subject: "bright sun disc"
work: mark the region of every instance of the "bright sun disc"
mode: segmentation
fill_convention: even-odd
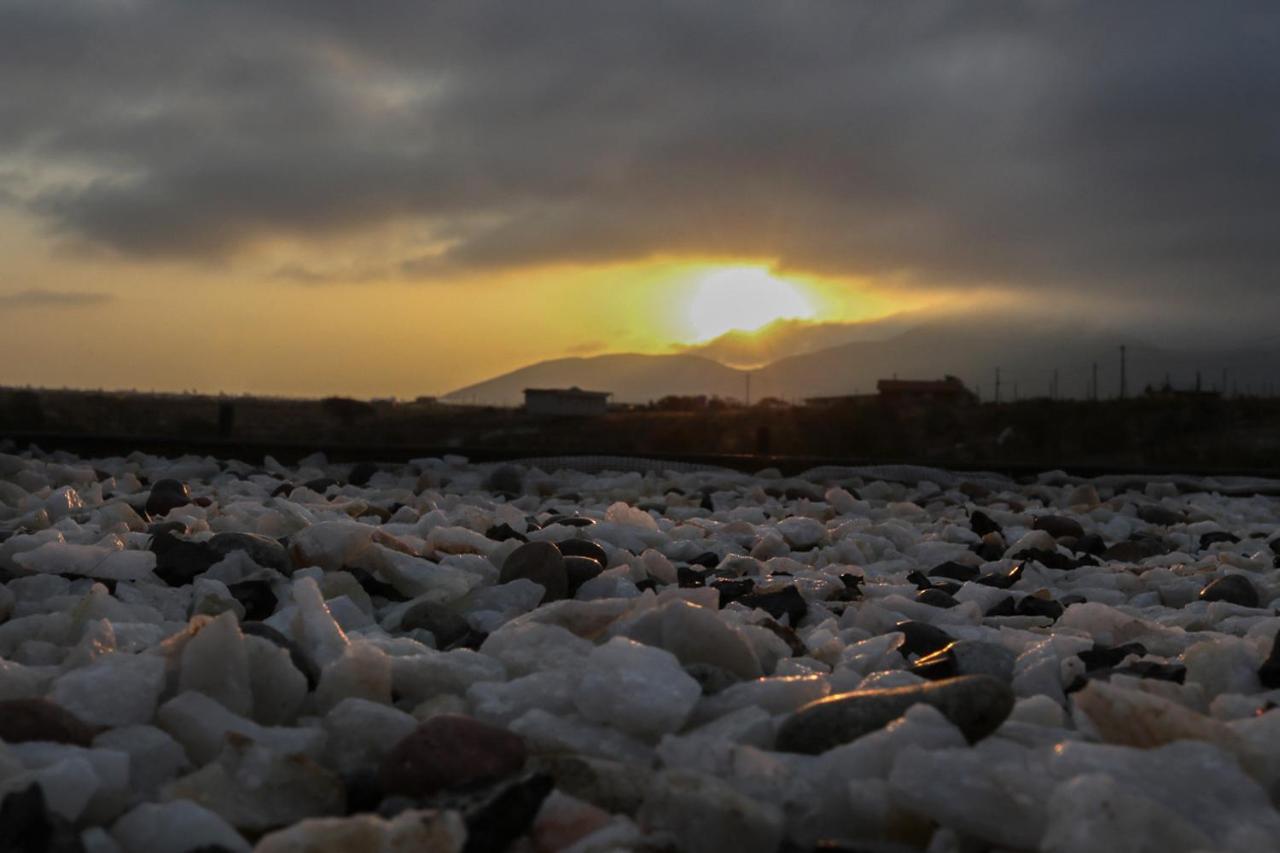
[[[754,331],[774,321],[782,319],[809,319],[816,313],[800,287],[775,277],[765,269],[752,267],[718,269],[699,278],[687,310],[687,318],[698,341],[709,340],[730,331]]]

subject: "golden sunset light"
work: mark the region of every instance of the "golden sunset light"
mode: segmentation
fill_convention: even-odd
[[[762,267],[730,267],[709,272],[697,279],[686,309],[686,318],[693,331],[695,341],[706,341],[732,331],[755,331],[774,321],[785,319],[813,319],[816,312],[809,297],[800,286],[777,277]]]

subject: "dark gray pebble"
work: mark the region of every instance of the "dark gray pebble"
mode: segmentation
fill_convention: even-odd
[[[542,600],[543,603],[565,598],[568,590],[568,578],[563,556],[558,548],[549,542],[536,541],[522,544],[505,559],[500,573],[499,582],[504,583],[523,578],[542,585],[546,591]]]
[[[841,694],[811,703],[792,714],[781,726],[776,739],[776,750],[806,754],[819,754],[880,729],[901,716],[913,705],[923,702],[936,708],[962,731],[972,744],[995,731],[1011,712],[1015,699],[1009,684],[998,679],[983,675],[957,677],[931,683],[898,688],[873,689]]]

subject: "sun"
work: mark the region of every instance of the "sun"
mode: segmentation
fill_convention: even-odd
[[[782,319],[811,319],[816,312],[809,298],[799,286],[776,277],[763,267],[733,267],[717,269],[698,277],[693,284],[693,291],[686,310],[686,317],[697,341],[705,341],[732,331],[754,331],[774,321]]]

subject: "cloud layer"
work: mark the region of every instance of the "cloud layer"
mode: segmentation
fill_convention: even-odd
[[[66,291],[43,289],[27,289],[11,294],[0,294],[0,308],[10,309],[29,308],[68,308],[85,307],[104,304],[115,299],[112,294],[100,292]]]
[[[716,0],[661,2],[420,3],[397,0],[372,7],[340,0],[10,1],[0,8],[0,140],[1,192],[65,235],[136,257],[221,261],[281,238],[322,246],[332,238],[397,230],[387,266],[417,277],[548,263],[607,263],[670,255],[773,257],[784,268],[831,275],[872,276],[908,287],[991,285],[1040,294],[1118,295],[1252,313],[1273,295],[1280,262],[1280,9],[1271,1],[1138,0],[1121,4],[1031,0],[799,3]]]

